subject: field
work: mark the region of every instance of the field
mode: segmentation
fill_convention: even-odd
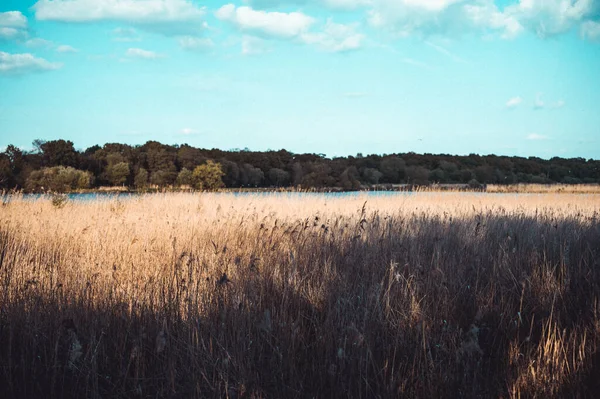
[[[15,397],[227,397],[231,398],[520,397],[593,397],[600,389],[600,194],[500,194],[426,192],[380,196],[326,196],[319,194],[205,194],[175,193],[93,201],[27,200],[18,196],[0,206],[0,397]]]

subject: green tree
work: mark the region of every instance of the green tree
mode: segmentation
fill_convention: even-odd
[[[74,150],[73,142],[68,141],[62,140],[44,141],[38,140],[34,141],[34,146],[38,148],[42,153],[44,165],[49,166],[69,166],[74,167],[78,166],[79,160],[79,155],[75,149]]]
[[[209,159],[205,164],[197,166],[193,172],[194,187],[202,190],[213,190],[224,187],[222,179],[224,175],[220,164]]]
[[[56,166],[56,167],[44,168],[32,172],[27,179],[25,187],[27,191],[43,191],[66,192],[77,189],[82,189],[89,188],[93,181],[93,176],[90,172],[78,170],[71,167]]]
[[[129,176],[130,172],[130,165],[126,162],[119,162],[119,163],[108,165],[106,172],[107,180],[112,184],[116,186],[123,185],[127,180]]]
[[[134,183],[135,187],[139,189],[143,189],[147,187],[148,183],[148,172],[143,168],[139,168],[138,172],[136,174],[134,179]]]
[[[194,181],[194,177],[193,172],[186,168],[183,168],[179,173],[175,183],[179,186],[187,185],[185,186],[193,186]]]

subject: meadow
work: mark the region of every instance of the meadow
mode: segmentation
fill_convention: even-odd
[[[0,206],[0,397],[40,397],[124,397],[330,398],[446,397],[450,398],[593,397],[600,389],[600,194],[501,194],[427,192],[380,196],[351,195],[339,196],[284,194],[168,193],[88,201],[29,199],[16,195]]]

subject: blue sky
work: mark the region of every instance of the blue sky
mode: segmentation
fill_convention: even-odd
[[[80,149],[108,142],[141,144],[149,140],[211,148],[287,149],[294,152],[318,152],[333,156],[361,153],[423,152],[461,154],[473,153],[530,156],[600,158],[600,0],[591,0],[268,0],[212,1],[179,0],[1,0],[0,5],[0,149],[10,143],[29,149],[34,139],[69,139]]]

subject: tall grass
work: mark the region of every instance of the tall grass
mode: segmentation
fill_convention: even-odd
[[[351,196],[336,198],[313,194],[246,195],[176,193],[53,205],[49,199],[31,200],[15,197],[0,208],[0,397],[228,397],[232,398],[375,397],[593,397],[600,387],[600,195],[514,195],[422,193],[381,197]]]

